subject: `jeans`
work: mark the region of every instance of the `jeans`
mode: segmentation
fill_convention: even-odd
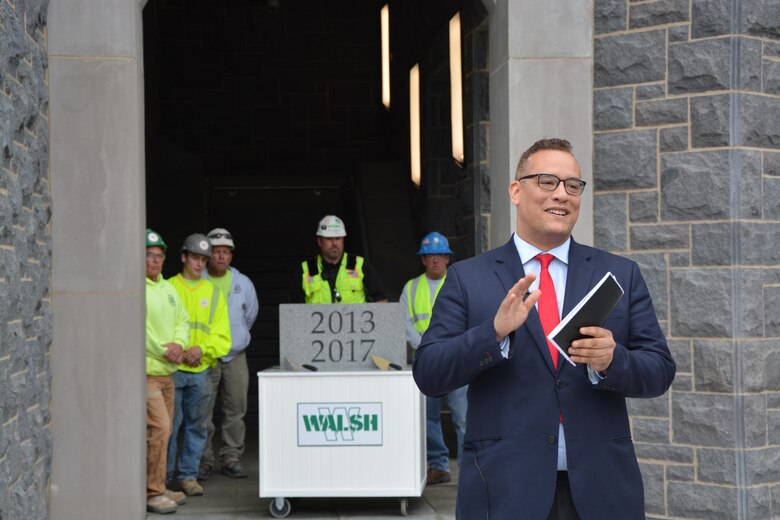
[[[434,468],[445,471],[449,471],[449,451],[444,440],[441,423],[441,400],[446,398],[451,414],[452,421],[455,428],[457,443],[457,461],[460,466],[463,441],[466,426],[467,392],[468,387],[464,386],[452,392],[441,398],[426,398],[427,458],[428,466]]]
[[[197,373],[181,371],[174,372],[175,394],[174,419],[173,428],[168,447],[167,480],[172,481],[177,467],[177,441],[181,430],[182,439],[178,460],[178,481],[197,479],[200,458],[206,443],[207,433],[206,419],[209,411],[208,407],[211,393],[210,369]]]

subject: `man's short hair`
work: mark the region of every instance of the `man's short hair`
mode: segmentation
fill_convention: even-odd
[[[549,138],[547,139],[542,139],[536,142],[521,155],[516,171],[515,180],[517,180],[527,173],[529,159],[531,155],[543,150],[553,150],[562,151],[573,155],[571,143],[567,140],[559,138]]]

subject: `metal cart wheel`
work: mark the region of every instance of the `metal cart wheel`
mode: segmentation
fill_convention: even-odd
[[[408,499],[408,498],[404,497],[400,499],[400,508],[401,516],[407,517]]]
[[[274,518],[286,518],[290,514],[291,510],[291,505],[290,500],[282,497],[276,497],[270,502],[269,506],[269,510],[271,514]]]

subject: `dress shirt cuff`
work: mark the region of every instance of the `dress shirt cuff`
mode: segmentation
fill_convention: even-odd
[[[593,369],[589,363],[587,369],[588,377],[591,383],[595,385],[607,377],[598,371]]]
[[[505,336],[501,341],[499,344],[502,356],[506,359],[509,357],[509,351],[510,341],[509,336]]]

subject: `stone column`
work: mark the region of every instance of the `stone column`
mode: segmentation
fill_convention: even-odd
[[[144,162],[141,4],[133,0],[59,0],[51,3],[49,15],[51,146],[51,188],[55,211],[52,220],[54,338],[52,348],[52,422],[51,519],[137,519],[145,517],[145,415],[144,306]]]
[[[490,247],[496,247],[506,242],[515,228],[515,214],[507,193],[508,184],[512,180],[521,153],[535,141],[545,137],[564,137],[571,141],[585,181],[591,181],[592,159],[592,104],[591,97],[592,79],[592,0],[482,0],[489,12],[490,100]],[[583,195],[580,217],[573,236],[581,243],[591,244],[593,240],[592,191],[588,188]]]
[[[642,267],[679,370],[670,394],[659,399],[631,402],[633,434],[645,479],[648,515],[658,517],[725,519],[769,518],[780,514],[780,347],[780,152],[780,3],[754,0],[665,0],[637,3],[624,0],[595,0],[594,91],[596,245],[636,258]]]

